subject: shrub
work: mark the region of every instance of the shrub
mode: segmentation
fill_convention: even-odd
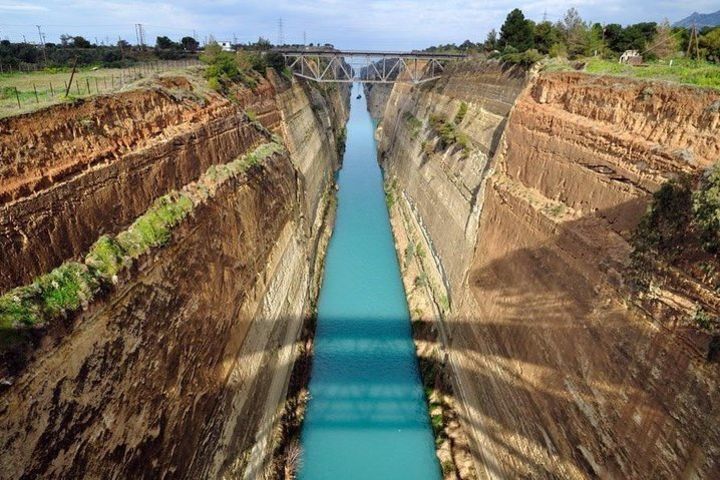
[[[720,249],[720,164],[716,164],[712,169],[708,171],[701,181],[699,189],[692,194],[692,209],[695,222],[699,228],[704,247],[708,252],[715,253]]]
[[[460,124],[466,115],[468,110],[468,106],[466,102],[462,101],[464,102],[461,102],[460,107],[456,115],[454,120],[455,124]]]
[[[720,323],[720,320],[716,317],[710,314],[701,308],[697,308],[694,314],[693,320],[697,327],[703,330],[710,331],[717,327]]]
[[[410,112],[405,112],[403,117],[410,130],[411,138],[416,139],[422,127],[422,122],[418,119]]]
[[[543,58],[543,55],[539,53],[536,49],[532,49],[519,53],[503,53],[501,58],[504,62],[512,64],[516,64],[526,66],[530,66],[535,63],[539,61]]]
[[[404,254],[405,265],[409,265],[409,264],[412,260],[415,254],[415,248],[414,244],[410,243],[405,247]]]
[[[460,147],[465,155],[469,154],[470,142],[466,134],[460,131],[455,122],[448,122],[443,116],[437,115],[431,115],[430,120],[431,125],[434,131],[440,138],[440,145],[441,149],[445,149],[451,146],[456,145]]]
[[[669,252],[677,246],[683,238],[691,220],[692,190],[692,178],[688,175],[683,175],[669,181],[662,185],[660,189],[654,193],[651,203],[645,215],[642,219],[635,234],[635,243],[643,249],[652,248]]]

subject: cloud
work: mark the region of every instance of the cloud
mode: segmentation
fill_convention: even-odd
[[[27,11],[25,12],[38,11],[47,11],[48,9],[42,6],[20,3],[10,4],[0,3],[0,10],[5,11],[16,11],[20,12]]]

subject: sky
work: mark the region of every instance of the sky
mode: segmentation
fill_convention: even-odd
[[[576,0],[569,2],[546,0],[515,1],[495,0],[275,0],[216,1],[182,0],[152,2],[136,0],[46,0],[40,1],[0,0],[0,39],[38,41],[38,24],[48,42],[58,42],[61,34],[82,35],[91,41],[115,43],[119,37],[135,43],[135,24],[143,23],[147,43],[153,44],[157,36],[164,35],[176,40],[190,34],[202,42],[211,35],[218,40],[249,42],[262,36],[276,43],[280,32],[279,23],[282,18],[282,33],[286,43],[330,43],[342,49],[407,50],[447,43],[460,43],[465,40],[483,41],[492,28],[499,29],[509,11],[517,7],[533,20],[559,20],[568,8],[575,7],[583,18],[592,22],[630,24],[645,21],[662,21],[665,17],[674,22],[694,12],[707,13],[720,10],[720,0],[661,1],[645,0]]]

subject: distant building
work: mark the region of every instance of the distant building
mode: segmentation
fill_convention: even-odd
[[[626,50],[621,56],[619,62],[624,64],[635,65],[639,65],[643,63],[643,58],[641,54],[636,50]]]
[[[234,47],[232,43],[228,41],[220,41],[222,42],[218,42],[221,47],[223,51],[229,51],[227,52],[234,51]]]

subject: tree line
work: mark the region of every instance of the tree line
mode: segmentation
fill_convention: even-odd
[[[48,43],[40,45],[23,42],[14,43],[7,40],[0,41],[0,66],[6,71],[28,69],[32,67],[55,68],[67,67],[77,59],[77,66],[97,65],[102,67],[117,68],[127,67],[139,62],[149,62],[159,60],[175,60],[195,57],[201,45],[193,37],[185,36],[177,43],[165,36],[157,37],[155,47],[132,45],[124,40],[120,40],[114,45],[97,45],[81,36],[61,35],[59,43]]]
[[[475,43],[468,40],[459,45],[449,44],[430,47],[427,51],[498,52],[503,55],[526,54],[530,57],[546,55],[554,57],[567,57],[571,59],[580,57],[597,55],[608,58],[617,58],[627,50],[636,50],[649,60],[670,58],[681,52],[687,52],[689,45],[693,56],[712,62],[720,63],[720,27],[704,27],[698,31],[698,38],[690,44],[692,30],[681,27],[671,27],[669,22],[643,22],[629,25],[592,23],[584,21],[575,8],[570,8],[561,21],[553,23],[549,21],[535,22],[526,18],[521,9],[514,9],[508,15],[499,33],[494,29],[490,31],[484,42]]]

